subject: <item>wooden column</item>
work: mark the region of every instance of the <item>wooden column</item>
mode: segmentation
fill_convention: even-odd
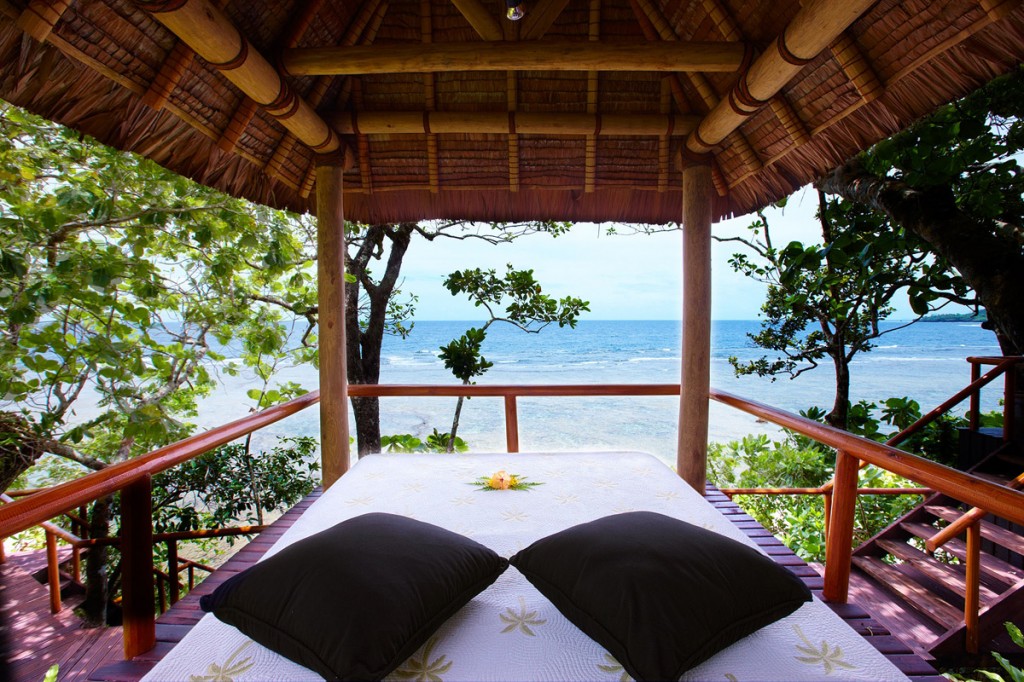
[[[713,188],[710,164],[690,164],[683,170],[683,271],[682,362],[677,461],[677,473],[703,496],[705,491],[710,378],[711,272],[710,254]]]
[[[826,601],[846,603],[848,595],[852,550],[852,539],[860,460],[846,452],[838,450],[836,457],[832,506],[828,534],[826,538],[826,557],[823,596]]]
[[[131,659],[155,647],[155,628],[151,476],[147,475],[140,480],[125,487],[121,493],[121,516],[120,549],[122,556],[122,593],[124,654],[126,659]]]
[[[344,260],[345,254],[343,192],[343,160],[336,155],[318,159],[316,173],[318,240],[318,279],[321,448],[323,488],[327,490],[349,467],[348,394],[344,299]]]

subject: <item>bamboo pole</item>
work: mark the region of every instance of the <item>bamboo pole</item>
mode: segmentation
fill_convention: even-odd
[[[679,415],[677,463],[678,474],[703,496],[705,490],[710,380],[711,282],[711,236],[713,188],[710,165],[691,164],[683,172],[683,261],[682,364]]]
[[[521,70],[532,71],[642,71],[677,72],[681,71],[734,72],[741,66],[745,46],[739,43],[714,42],[664,43],[636,42],[615,42],[599,43],[566,41],[526,42],[491,41],[465,43],[338,47],[291,49],[283,51],[282,62],[287,73],[294,76]]]
[[[346,342],[345,338],[344,271],[345,248],[343,198],[343,166],[340,159],[323,158],[318,160],[317,175],[319,340],[321,449],[323,486],[325,491],[349,468],[349,440]]]
[[[337,112],[329,117],[331,124],[339,134],[438,134],[512,134],[614,136],[685,136],[695,129],[698,116],[678,114],[651,114],[617,115],[591,113],[455,112],[416,111]]]
[[[329,153],[338,150],[341,144],[337,136],[303,98],[293,91],[270,62],[259,53],[240,32],[226,15],[209,0],[135,0],[139,7],[150,12],[159,21],[249,97],[261,106],[306,145],[320,153]]]
[[[728,97],[723,99],[704,119],[688,140],[687,147],[693,153],[707,153],[757,111],[787,84],[807,62],[813,59],[826,48],[865,11],[874,4],[875,0],[848,0],[844,2],[833,0],[808,0],[787,27],[741,78]]]

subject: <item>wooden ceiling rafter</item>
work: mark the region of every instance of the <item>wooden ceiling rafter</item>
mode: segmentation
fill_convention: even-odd
[[[811,133],[787,97],[781,91],[769,100],[768,105],[778,121],[783,125],[794,146],[800,146],[811,141]]]
[[[702,5],[712,21],[726,41],[743,41],[744,37],[740,26],[724,6],[717,0],[702,0]]]
[[[514,125],[508,134],[507,143],[509,187],[511,192],[515,193],[520,190],[519,157],[520,159],[519,140]],[[514,121],[517,114],[518,104],[518,76],[516,71],[508,71],[506,77],[506,95],[509,120]]]
[[[72,0],[31,0],[25,8],[16,19],[16,23],[19,28],[39,42],[45,42],[53,30],[70,6]]]
[[[595,179],[597,156],[597,136],[596,129],[594,134],[587,135],[585,143],[584,176],[584,193],[592,193],[595,189],[596,183]],[[593,70],[588,72],[587,81],[587,113],[596,116],[598,115],[599,72]],[[600,0],[590,0],[589,11],[588,39],[593,42],[600,41],[600,18],[601,4]],[[565,8],[563,4],[559,11]],[[551,5],[552,1],[546,4]],[[557,0],[561,4],[561,0]]]
[[[208,0],[136,0],[136,5],[152,14],[154,18],[185,42],[200,56],[286,128],[317,153],[329,153],[339,150],[342,145],[337,135],[303,98],[296,93],[271,64],[241,33],[226,15]]]
[[[535,40],[543,37],[568,5],[569,0],[538,0],[529,7],[524,18],[520,21],[521,25],[518,39],[525,40]]]
[[[839,36],[830,46],[833,57],[855,88],[865,104],[875,100],[884,93],[885,87],[871,62],[864,54],[853,37],[846,31]]]
[[[504,39],[504,33],[501,24],[479,0],[452,0],[452,3],[482,39],[486,41],[499,41]]]
[[[439,182],[438,147],[437,135],[429,131],[429,113],[436,110],[436,89],[434,73],[428,72],[423,75],[424,81],[424,119],[426,128],[425,135],[427,158],[428,182],[432,194],[437,194],[440,188]],[[432,44],[433,38],[431,0],[420,0],[422,44]]]
[[[669,190],[669,179],[671,152],[671,138],[668,134],[659,136],[658,141],[658,192],[663,193]],[[659,111],[665,116],[670,115],[673,95],[671,88],[670,78],[664,78],[661,82],[661,92],[659,104]]]
[[[367,134],[359,130],[356,135],[358,163],[361,186],[364,191],[369,192],[373,191],[372,173],[370,167],[369,158],[370,154],[369,141]],[[352,84],[351,88],[353,104],[357,110],[362,111],[363,105],[362,81],[356,78],[349,79]]]
[[[873,4],[876,0],[808,0],[770,46],[757,58],[724,100],[719,103],[704,119],[687,141],[687,149],[694,154],[707,154],[766,104],[808,63],[812,61]]]
[[[369,0],[362,7],[347,29],[342,41],[343,45],[357,44],[361,39],[372,43],[387,8],[387,3],[382,0]],[[298,139],[290,131],[286,131],[267,164],[268,172],[280,174],[284,162],[292,152]],[[316,78],[305,98],[315,110],[319,108],[331,85],[333,77],[324,76]],[[315,178],[315,159],[311,159],[305,178],[311,175]],[[314,12],[305,23],[302,33],[307,29],[313,18]],[[301,36],[297,36],[289,41],[292,46],[301,40]],[[325,0],[315,0],[316,12]],[[300,184],[305,187],[305,179]]]
[[[679,37],[659,8],[649,0],[631,0],[631,6],[645,36],[649,40],[678,41]],[[674,97],[680,110],[687,111],[693,108],[686,95],[680,78],[687,78],[704,103],[705,111],[712,111],[720,100],[709,80],[700,71],[682,74],[672,74],[668,79]],[[761,168],[760,160],[743,133],[737,129],[729,139],[736,147],[738,152],[748,169],[757,170]],[[725,196],[729,190],[723,182],[716,182],[716,190],[720,196]],[[728,16],[718,7],[721,22],[728,22]],[[719,167],[719,172],[712,177],[722,179],[724,175]]]
[[[905,67],[895,74],[886,79],[882,85],[882,89],[874,99],[877,99],[896,83],[922,67],[926,63],[947,52],[958,44],[967,40],[993,23],[1007,16],[1010,12],[1021,4],[1020,0],[980,0],[979,4],[987,11],[985,17],[968,28],[956,34],[917,59],[912,63],[913,69]],[[811,137],[821,134],[853,114],[871,101],[862,98],[832,118],[810,129]],[[766,165],[775,164],[800,147],[796,145],[787,148],[766,161]],[[752,177],[754,173],[747,173],[737,181],[742,182]]]
[[[630,41],[596,43],[560,40],[539,42],[481,42],[416,45],[393,44],[377,48],[372,46],[304,48],[282,51],[282,64],[287,74],[294,76],[391,74],[404,73],[483,71],[645,71],[668,72],[702,71],[707,72],[736,72],[740,67],[745,57],[745,46],[738,43],[708,42],[664,42],[658,43]]]
[[[45,38],[39,41],[50,45],[73,61],[109,80],[137,96],[143,97],[147,90],[145,86],[111,68],[62,38],[52,30],[68,8],[70,1],[60,12],[43,10],[35,13],[40,17],[47,17],[46,22],[53,18],[50,30],[38,33]],[[195,116],[175,105],[165,104],[164,109],[187,125],[212,141],[218,140],[220,133],[205,122],[201,121]],[[24,17],[27,10],[20,10],[6,0],[1,0],[0,11],[16,23]],[[239,155],[250,162],[259,163],[258,159],[246,152]],[[46,7],[46,0],[36,0]],[[35,19],[23,19],[34,24]],[[32,30],[40,31],[38,26]]]

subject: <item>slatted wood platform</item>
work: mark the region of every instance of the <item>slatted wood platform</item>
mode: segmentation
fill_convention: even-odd
[[[200,597],[213,591],[219,584],[257,561],[321,494],[316,490],[247,545],[157,621],[157,647],[132,661],[120,661],[121,651],[120,631],[116,629],[107,630],[108,635],[102,641],[84,642],[66,651],[61,661],[61,681],[96,680],[110,682],[126,682],[138,680],[184,637],[203,615],[198,603]],[[908,646],[892,635],[862,606],[851,603],[829,605],[841,618],[915,682],[944,682],[928,662],[912,652]],[[757,544],[777,563],[786,567],[800,577],[819,598],[824,583],[821,576],[716,488],[708,485],[707,500]],[[37,681],[39,677],[25,678],[18,676],[14,678]],[[20,643],[18,633],[13,631],[12,638]]]

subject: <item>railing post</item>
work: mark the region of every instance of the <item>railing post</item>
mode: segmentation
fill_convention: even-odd
[[[168,568],[168,574],[170,578],[170,604],[176,604],[179,598],[178,563],[177,541],[172,539],[167,542],[168,549],[167,558]]]
[[[58,559],[57,540],[56,536],[50,531],[46,531],[47,569],[51,613],[55,614],[60,612],[62,608]]]
[[[980,603],[979,588],[981,533],[979,520],[967,526],[966,574],[965,579],[966,587],[964,611],[965,619],[965,650],[971,654],[977,654],[980,648],[979,631],[979,611]]]
[[[970,395],[970,422],[969,426],[971,432],[977,432],[980,425],[980,388],[976,388]],[[980,363],[971,362],[971,383],[977,382],[981,375],[981,368]]]
[[[511,453],[515,453],[519,452],[519,438],[518,429],[517,400],[515,395],[506,395],[504,398],[505,414],[506,440],[507,451]]]
[[[81,549],[77,544],[72,546],[72,575],[76,583],[81,583]]]
[[[1017,366],[1015,365],[1008,368],[1004,376],[1004,408],[1003,431],[1003,443],[1011,442],[1015,436],[1015,426],[1014,419],[1016,411],[1016,390]]]
[[[121,495],[121,526],[120,547],[122,558],[123,636],[125,658],[129,660],[155,646],[152,512],[151,475],[146,475],[123,489]]]
[[[848,595],[852,553],[852,539],[859,467],[859,459],[839,449],[836,458],[832,506],[829,531],[826,540],[826,555],[825,574],[823,595],[826,601],[846,603]]]
[[[824,528],[825,538],[828,539],[830,526],[833,500],[833,494],[831,488],[823,492],[824,518]]]

